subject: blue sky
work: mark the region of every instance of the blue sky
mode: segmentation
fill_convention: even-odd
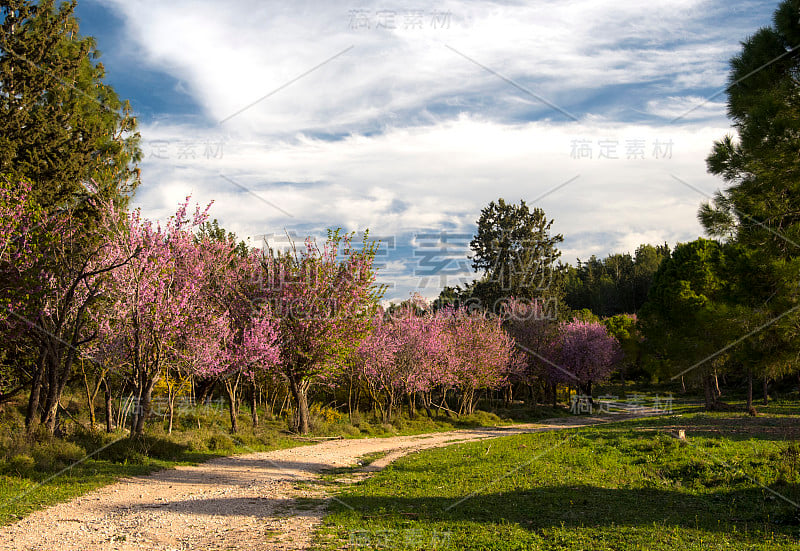
[[[134,201],[150,217],[165,218],[186,194],[203,203],[213,200],[212,216],[256,245],[264,235],[324,235],[327,226],[371,232],[388,242],[382,278],[392,286],[388,298],[405,298],[412,289],[434,297],[442,284],[452,285],[469,279],[466,243],[482,206],[499,197],[543,208],[564,238],[563,260],[631,251],[640,243],[674,243],[698,237],[697,206],[721,184],[706,173],[704,160],[714,140],[730,132],[724,105],[728,61],[748,35],[769,22],[777,3],[682,0],[647,6],[638,1],[439,2],[428,5],[379,2],[338,3],[181,0],[162,1],[80,0],[77,11],[82,33],[96,37],[109,82],[134,106],[143,139],[143,182]]]

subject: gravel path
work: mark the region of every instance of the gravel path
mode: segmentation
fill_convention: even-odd
[[[125,479],[75,499],[34,513],[17,523],[0,528],[0,550],[77,551],[123,550],[128,551],[201,549],[294,550],[307,548],[331,498],[315,482],[323,470],[356,465],[358,458],[377,451],[388,454],[361,471],[374,472],[401,456],[419,450],[486,438],[583,426],[601,421],[597,418],[576,418],[572,417],[504,428],[489,428],[386,438],[334,440],[308,446],[215,459],[197,466],[173,468],[146,476]]]

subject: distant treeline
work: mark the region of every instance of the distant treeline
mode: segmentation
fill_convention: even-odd
[[[656,246],[645,244],[639,246],[633,254],[612,254],[601,260],[593,255],[586,261],[578,260],[577,267],[568,266],[565,275],[565,303],[572,310],[588,309],[597,316],[602,318],[624,313],[636,313],[644,305],[655,274],[663,259],[670,257],[670,247],[666,244]]]

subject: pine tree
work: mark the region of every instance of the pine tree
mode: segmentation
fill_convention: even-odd
[[[785,0],[775,11],[772,25],[759,30],[742,44],[742,51],[732,59],[728,91],[728,112],[736,132],[715,143],[706,163],[710,172],[721,177],[727,185],[711,202],[703,205],[697,215],[710,235],[726,239],[734,260],[726,271],[731,286],[726,302],[749,310],[748,319],[757,331],[746,343],[748,349],[742,362],[749,377],[755,371],[767,377],[778,377],[797,370],[800,329],[800,296],[797,285],[800,274],[800,90],[800,19],[800,0]]]
[[[139,171],[134,164],[140,159],[139,138],[129,104],[121,101],[113,89],[102,81],[106,70],[97,60],[100,54],[92,37],[81,37],[74,13],[76,0],[56,6],[54,0],[0,0],[0,171],[12,180],[27,179],[33,183],[34,198],[46,209],[73,206],[88,194],[125,203],[139,182]]]
[[[501,198],[496,202],[492,201],[483,209],[477,222],[478,230],[470,244],[473,251],[473,268],[484,276],[468,287],[464,292],[480,299],[486,307],[498,312],[500,303],[511,297],[555,302],[550,308],[559,308],[563,297],[564,267],[557,263],[561,254],[557,247],[563,240],[562,234],[551,234],[552,220],[548,220],[543,210],[538,208],[530,209],[524,200],[518,204],[508,204]]]

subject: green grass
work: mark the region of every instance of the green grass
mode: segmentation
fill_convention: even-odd
[[[423,412],[418,414],[412,419],[405,415],[396,415],[388,422],[382,422],[377,414],[370,412],[354,412],[352,423],[345,413],[334,420],[326,420],[320,416],[312,416],[310,424],[312,436],[341,436],[347,438],[357,438],[403,436],[491,426],[506,426],[518,423],[530,422],[569,415],[568,409],[561,405],[555,408],[539,406],[540,407],[515,406],[508,408],[501,408],[490,411],[477,410],[472,415],[450,416],[443,413],[429,417]]]
[[[240,422],[241,430],[237,435],[230,435],[228,417],[223,410],[214,411],[204,410],[199,430],[196,417],[189,415],[180,417],[172,434],[167,434],[160,422],[154,420],[141,438],[131,439],[123,432],[108,434],[101,431],[91,432],[71,420],[65,423],[63,436],[58,439],[41,435],[27,436],[20,413],[20,408],[6,408],[0,416],[0,525],[11,523],[37,510],[78,496],[127,476],[136,476],[181,465],[192,465],[220,456],[278,449],[305,444],[282,432],[286,421],[265,421],[255,430],[243,415]]]
[[[66,432],[62,438],[26,437],[21,415],[24,404],[20,403],[13,407],[8,407],[0,413],[0,526],[20,519],[37,510],[78,496],[127,476],[136,476],[181,465],[193,465],[215,457],[277,449],[312,443],[307,440],[298,439],[286,431],[287,418],[262,419],[259,428],[253,428],[249,416],[244,412],[239,419],[240,431],[234,435],[230,434],[228,413],[222,408],[207,408],[177,417],[173,434],[167,434],[158,418],[151,421],[144,437],[133,441],[123,433],[107,434],[101,431],[90,432],[75,422],[67,421],[64,427]],[[381,423],[374,414],[359,414],[352,425],[346,415],[329,422],[320,415],[312,419],[312,436],[341,436],[348,438],[384,437],[446,431],[457,429],[510,424],[515,421],[510,415],[517,414],[525,419],[551,417],[565,414],[563,409],[540,408],[530,412],[525,407],[507,411],[503,417],[480,411],[470,416],[450,417],[443,414],[431,419],[424,415],[418,415],[413,419],[398,415],[389,423]],[[75,412],[79,421],[89,424]],[[198,416],[202,428],[197,428]]]
[[[567,431],[516,436],[425,451],[403,458],[372,478],[339,491],[337,496],[346,506],[335,502],[317,539],[321,548],[339,548],[348,544],[355,548],[524,550],[625,549],[800,549],[800,509],[785,500],[800,504],[800,420],[796,416],[764,415],[754,418],[738,413],[680,415],[624,422]],[[684,443],[667,434],[678,428],[686,430],[688,440]]]

